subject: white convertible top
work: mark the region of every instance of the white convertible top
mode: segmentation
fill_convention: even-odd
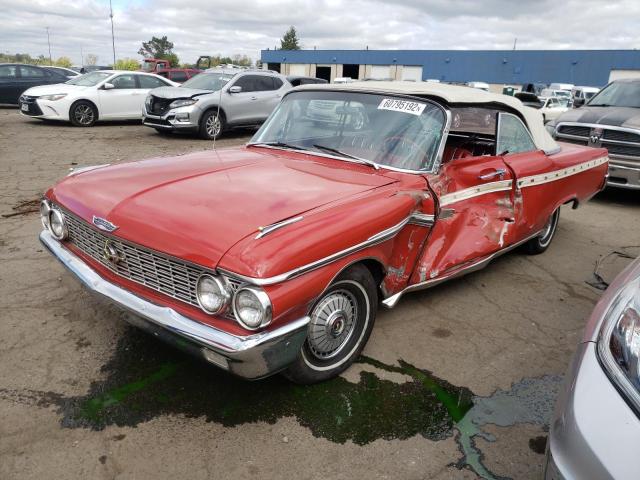
[[[514,97],[501,94],[495,94],[470,87],[428,82],[390,81],[363,81],[344,84],[309,84],[296,87],[295,90],[333,90],[366,92],[378,94],[394,94],[438,97],[449,103],[460,104],[476,104],[497,103],[502,104],[518,112],[524,120],[530,131],[536,147],[548,154],[555,153],[561,149],[545,128],[542,115],[538,110],[523,105],[521,101]]]

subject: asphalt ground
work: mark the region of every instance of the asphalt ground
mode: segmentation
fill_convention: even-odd
[[[39,244],[38,200],[44,191],[73,167],[118,162],[211,149],[212,143],[181,135],[163,136],[137,123],[100,124],[87,130],[25,118],[14,108],[0,110],[0,479],[46,478],[157,478],[277,478],[310,479],[541,478],[548,425],[557,392],[588,315],[602,293],[603,282],[594,275],[594,268],[606,284],[640,251],[640,194],[608,189],[577,210],[563,207],[556,237],[546,254],[531,257],[515,251],[496,260],[484,270],[426,291],[406,295],[393,311],[381,308],[374,331],[361,360],[337,380],[310,387],[295,386],[280,377],[246,383],[189,357],[128,326],[118,310],[91,297]],[[247,142],[252,131],[238,131],[217,142],[217,150]]]

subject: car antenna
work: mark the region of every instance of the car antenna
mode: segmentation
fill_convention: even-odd
[[[219,89],[219,99],[217,107],[216,116],[216,120],[220,126],[220,130],[222,128],[222,124],[220,122],[220,118],[219,116],[220,112],[220,108],[222,93],[222,89],[224,85],[221,85]],[[219,134],[214,136],[213,141],[213,150],[216,151],[215,146],[217,136],[219,136],[222,132],[217,133]]]

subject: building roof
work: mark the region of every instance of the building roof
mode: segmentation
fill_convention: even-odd
[[[501,104],[519,113],[530,131],[537,147],[549,154],[559,151],[559,147],[544,127],[542,114],[537,110],[523,105],[521,101],[514,97],[506,95],[490,93],[482,90],[469,87],[429,82],[391,81],[382,81],[378,82],[355,82],[343,84],[323,84],[303,85],[295,88],[295,90],[330,90],[363,92],[381,94],[394,94],[437,97],[451,104],[481,104],[496,103]]]

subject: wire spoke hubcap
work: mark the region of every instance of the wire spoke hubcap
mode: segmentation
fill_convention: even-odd
[[[341,289],[330,293],[318,303],[311,314],[311,321],[309,325],[308,345],[311,352],[316,358],[324,360],[336,356],[348,342],[353,332],[357,322],[358,308],[355,295],[346,289]]]

